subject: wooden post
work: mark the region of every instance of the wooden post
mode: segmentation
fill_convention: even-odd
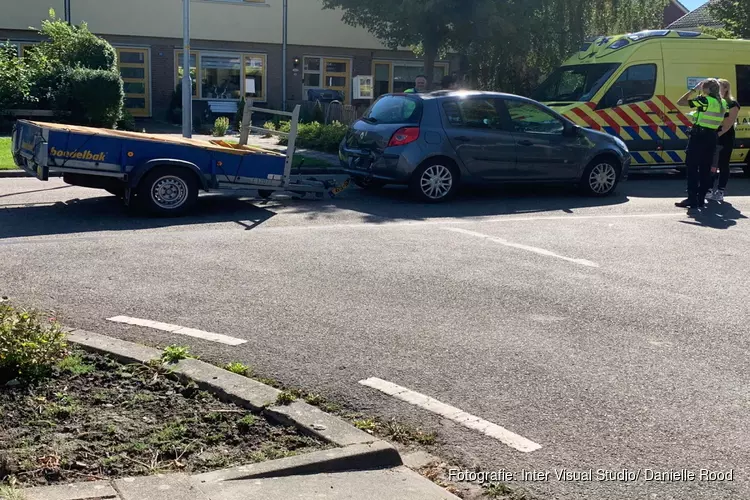
[[[239,144],[243,146],[247,145],[250,129],[251,124],[252,126],[252,115],[253,99],[246,99],[245,106],[243,112],[240,134],[240,140]]]

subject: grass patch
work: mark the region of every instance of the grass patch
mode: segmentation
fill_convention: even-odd
[[[58,363],[58,368],[63,371],[75,375],[83,375],[91,373],[96,369],[94,365],[90,364],[84,362],[82,356],[77,354],[73,354],[66,357]]]
[[[280,393],[277,397],[276,404],[279,405],[288,405],[297,400],[298,396],[291,391],[285,390]]]
[[[316,158],[295,154],[293,160],[293,168],[332,168],[337,166],[330,163],[330,162]]]
[[[163,363],[171,363],[169,364],[180,362],[178,361],[182,360],[194,357],[190,355],[188,347],[184,346],[171,345],[165,348],[162,354],[161,359]]]
[[[12,157],[11,148],[11,137],[0,137],[0,170],[9,170],[18,168],[15,164]]]
[[[249,376],[252,374],[252,370],[248,366],[238,362],[233,362],[226,365],[225,369],[233,373],[244,376]]]
[[[0,500],[26,500],[27,498],[21,491],[12,486],[4,486],[0,485]],[[0,165],[0,170],[2,169],[2,165]]]
[[[162,366],[124,365],[98,354],[73,352],[74,359],[61,364],[62,358],[56,361],[48,377],[34,381],[33,385],[0,390],[0,481],[11,474],[18,479],[18,486],[42,486],[93,480],[176,472],[193,474],[330,447],[318,439],[302,435],[298,429],[272,423],[263,416],[222,401],[172,375]],[[81,366],[96,368],[83,376],[77,375]]]
[[[248,414],[239,420],[237,423],[238,431],[245,433],[250,431],[252,427],[257,423],[257,419],[253,414]]]

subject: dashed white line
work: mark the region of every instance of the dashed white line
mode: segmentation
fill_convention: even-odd
[[[125,316],[115,316],[106,320],[113,322],[140,326],[202,339],[233,346],[241,345],[247,342],[246,340],[224,335],[186,327],[144,319]]]
[[[446,227],[445,230],[468,235],[484,239],[509,247],[532,252],[541,255],[560,259],[577,264],[589,267],[599,267],[599,264],[588,260],[568,257],[560,255],[548,250],[540,248],[512,242],[504,239],[465,229]]]
[[[499,441],[516,450],[526,453],[541,449],[540,445],[508,430],[498,425],[465,412],[457,408],[425,395],[376,377],[373,377],[359,381],[360,384],[380,391],[386,394],[449,419],[463,426],[480,432]]]

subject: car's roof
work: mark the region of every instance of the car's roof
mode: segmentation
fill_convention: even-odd
[[[524,97],[513,94],[498,92],[470,90],[439,90],[428,93],[417,93],[395,94],[398,95],[417,96],[424,100],[438,99],[456,97],[483,96],[508,98],[529,99]]]

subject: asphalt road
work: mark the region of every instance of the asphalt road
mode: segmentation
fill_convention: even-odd
[[[188,343],[195,353],[214,361],[241,361],[282,382],[311,389],[367,413],[416,423],[439,432],[439,453],[485,470],[550,471],[549,481],[515,482],[544,499],[750,499],[750,332],[750,251],[750,179],[732,178],[727,202],[689,216],[672,205],[683,195],[684,181],[662,176],[642,176],[621,186],[616,197],[584,199],[568,188],[519,188],[469,193],[449,205],[414,205],[402,190],[388,189],[376,195],[353,188],[336,199],[323,202],[284,199],[268,202],[218,196],[201,197],[197,215],[172,221],[128,216],[114,198],[97,191],[28,179],[0,179],[0,293],[32,306],[55,309],[67,324],[149,344]],[[493,439],[358,384],[367,377],[378,377],[430,396],[502,426],[541,445],[539,450],[523,454]],[[248,339],[249,343],[235,347],[104,321],[117,314],[150,319]],[[733,471],[733,481],[647,481],[646,470]],[[641,471],[638,481],[596,481],[596,469]],[[594,481],[557,481],[554,471],[594,471]]]

